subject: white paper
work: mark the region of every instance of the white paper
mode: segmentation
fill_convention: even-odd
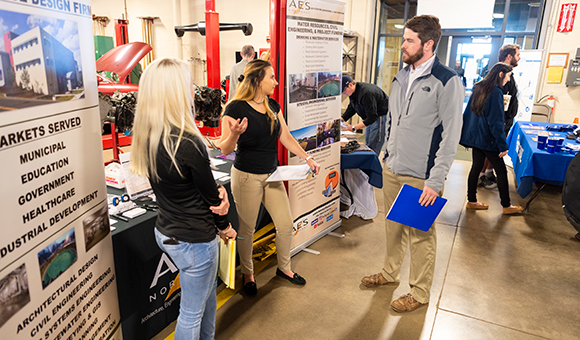
[[[306,179],[311,173],[311,168],[306,164],[301,165],[296,165],[278,166],[276,170],[266,181],[269,182],[281,181],[298,180]]]
[[[130,151],[125,153],[119,154],[119,159],[121,163],[122,171],[125,178],[125,183],[128,194],[132,201],[137,198],[151,194],[153,191],[149,181],[147,177],[143,176],[139,176],[134,173],[130,171]]]
[[[568,55],[556,54],[552,54],[550,55],[549,56],[549,60],[548,67],[567,67],[566,62],[568,58]]]
[[[343,137],[341,137],[340,142],[343,143],[348,143],[349,141],[347,138]]]
[[[343,130],[342,132],[341,130],[341,135],[356,135],[356,133],[352,131],[347,131]]]
[[[215,180],[217,180],[223,177],[228,176],[229,176],[229,174],[224,172],[212,170],[212,173]]]
[[[213,166],[217,166],[222,165],[228,163],[225,161],[220,159],[212,158],[211,157],[210,161]]]

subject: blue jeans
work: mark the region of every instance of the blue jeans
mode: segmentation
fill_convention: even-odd
[[[189,243],[179,241],[178,245],[162,244],[169,238],[155,228],[155,235],[157,243],[162,250],[168,254],[179,270],[180,275],[181,293],[180,312],[178,318],[174,336],[175,340],[214,339],[215,333],[215,321],[217,304],[216,300],[217,274],[219,259],[219,245],[217,237],[213,241],[205,243]]]
[[[380,153],[385,141],[386,119],[387,115],[382,115],[384,116],[379,116],[377,120],[366,128],[365,144],[375,152],[378,156]]]

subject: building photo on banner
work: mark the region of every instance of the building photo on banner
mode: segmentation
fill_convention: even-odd
[[[287,182],[294,226],[293,234],[292,253],[298,252],[323,235],[323,231],[330,231],[340,226],[339,205],[340,188],[339,184],[340,164],[340,130],[342,49],[345,2],[329,0],[308,1],[308,6],[297,6],[290,2],[287,8],[287,45],[286,68],[288,83],[286,96],[287,100],[287,119],[290,132],[309,155],[315,158],[321,166],[319,174],[311,179]],[[288,162],[291,166],[304,162],[291,153]]]
[[[121,339],[120,318],[104,177],[101,136],[94,63],[91,13],[89,0],[54,2],[0,0],[0,7],[0,60],[0,157],[3,165],[0,169],[2,193],[0,197],[0,234],[0,339]]]

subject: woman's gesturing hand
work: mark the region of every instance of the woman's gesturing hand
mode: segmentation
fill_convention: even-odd
[[[229,126],[230,132],[235,135],[240,135],[246,131],[248,125],[248,121],[247,118],[244,118],[240,121],[239,117],[236,121],[229,120],[227,121]]]

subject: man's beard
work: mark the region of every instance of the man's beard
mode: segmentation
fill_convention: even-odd
[[[406,64],[411,65],[415,63],[421,59],[424,55],[423,48],[422,48],[413,55],[406,56],[405,52],[404,54],[403,52],[403,60]]]
[[[518,66],[518,61],[514,58],[516,57],[513,57],[510,62],[510,66],[512,66],[514,68]]]

